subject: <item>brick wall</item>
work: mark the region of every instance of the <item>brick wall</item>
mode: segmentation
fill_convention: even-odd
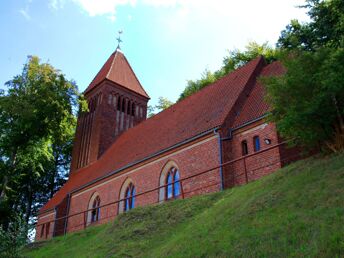
[[[52,211],[48,212],[38,216],[38,219],[37,224],[41,226],[36,227],[36,230],[35,241],[40,241],[48,239],[52,237],[53,237],[54,227],[55,226],[53,221],[55,218],[55,211]]]
[[[248,125],[233,132],[232,139],[223,141],[223,156],[224,162],[226,162],[243,157],[242,141],[246,140],[248,149],[248,157],[237,161],[224,167],[224,175],[225,187],[231,187],[235,185],[240,185],[257,179],[263,176],[271,173],[281,167],[279,148],[278,147],[256,155],[251,156],[249,155],[255,153],[254,146],[254,137],[258,136],[260,140],[260,150],[262,150],[278,143],[278,139],[275,126],[273,123],[266,123],[262,121]],[[264,139],[268,139],[271,141],[269,145],[265,143]]]
[[[90,92],[85,96],[89,105],[89,112],[79,115],[73,151],[73,155],[71,167],[71,173],[97,160],[113,143],[120,135],[121,133],[145,120],[147,112],[147,103],[148,99],[109,81],[105,81],[99,85],[96,89]],[[124,111],[118,111],[117,107],[119,99],[121,104],[123,103]],[[127,105],[130,100],[130,106]],[[131,109],[135,109],[133,113]]]
[[[131,180],[136,189],[136,193],[143,192],[158,187],[161,174],[166,165],[172,164],[176,164],[179,170],[181,179],[183,178],[203,171],[208,168],[218,166],[219,162],[218,141],[216,136],[212,135],[211,136],[191,144],[166,155],[159,157],[155,160],[135,168],[116,175],[92,186],[85,190],[72,194],[69,214],[74,214],[86,210],[92,197],[95,193],[100,195],[101,201],[101,205],[113,202],[119,199],[123,183],[127,180]],[[220,185],[219,168],[209,173],[187,180],[183,184],[183,190],[186,198],[198,194],[217,191],[220,189]],[[141,206],[159,202],[159,190],[137,197],[135,201],[135,206]],[[81,215],[68,218],[68,232],[75,231],[83,228],[87,221],[87,216]],[[108,221],[118,214],[119,204],[101,208],[100,213],[101,223]]]

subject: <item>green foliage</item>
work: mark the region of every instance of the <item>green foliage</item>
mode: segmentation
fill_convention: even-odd
[[[179,101],[191,95],[205,87],[214,82],[221,77],[222,77],[222,73],[220,76],[220,73],[215,75],[215,73],[213,73],[210,71],[206,69],[201,75],[201,79],[195,81],[189,80],[187,81],[187,85],[181,94],[178,100]]]
[[[201,75],[201,79],[195,80],[188,80],[187,85],[184,90],[181,94],[178,100],[179,101],[189,96],[205,87],[238,68],[242,66],[261,55],[263,55],[268,63],[270,63],[276,59],[277,53],[275,49],[269,46],[270,45],[266,42],[261,45],[255,42],[249,42],[244,51],[237,50],[229,51],[229,54],[223,60],[223,66],[218,70],[213,73],[206,69]]]
[[[344,57],[344,49],[339,49],[335,51],[328,49],[322,49],[313,53],[293,52],[292,58],[288,52],[282,59],[283,63],[287,70],[285,76],[267,78],[263,79],[267,89],[267,100],[270,104],[273,111],[271,117],[274,122],[276,122],[278,130],[282,136],[289,138],[293,138],[295,142],[304,146],[314,147],[317,145],[321,146],[325,145],[332,150],[340,149],[340,143],[338,148],[333,146],[333,142],[336,131],[343,132],[344,102],[344,66],[342,61]]]
[[[327,0],[323,1],[319,0],[306,0],[307,4],[301,7],[309,9],[308,14],[311,20],[309,23],[305,23],[303,24],[296,20],[292,20],[290,24],[282,32],[277,44],[278,48],[291,49],[296,49],[309,51],[313,51],[321,47],[332,47],[336,48],[343,45],[344,41],[344,0]]]
[[[16,217],[9,225],[7,229],[8,230],[4,230],[2,226],[0,226],[0,257],[13,258],[23,257],[20,253],[20,252],[22,248],[27,242],[27,225],[20,217]]]
[[[14,216],[18,215],[28,222],[31,216],[35,215],[38,208],[60,187],[68,172],[73,138],[76,122],[76,109],[78,105],[83,107],[85,102],[80,95],[74,82],[66,79],[64,75],[49,64],[40,62],[39,57],[31,56],[24,66],[22,73],[6,83],[7,90],[0,92],[0,223],[6,231]]]
[[[244,65],[250,61],[260,56],[264,56],[265,59],[269,64],[277,59],[277,51],[266,42],[261,45],[253,41],[248,43],[243,52],[239,50],[230,51],[228,56],[224,58],[222,70],[223,70],[222,74],[224,75],[235,70]]]
[[[274,112],[271,117],[273,121],[277,123],[277,128],[283,136],[294,138],[296,143],[311,147],[318,145],[334,152],[344,149],[344,68],[343,64],[344,52],[344,1],[338,0],[321,1],[317,0],[308,0],[304,7],[309,9],[308,14],[311,20],[307,23],[301,24],[294,19],[281,34],[277,46],[283,50],[284,54],[281,59],[287,70],[285,76],[264,80],[267,86],[268,98]]]
[[[154,106],[148,106],[148,117],[152,117],[153,116],[157,113],[162,111],[168,108],[174,104],[173,102],[164,97],[159,97],[158,104]]]
[[[295,163],[259,180],[243,186],[233,188],[222,192],[173,201],[162,204],[136,208],[127,213],[119,215],[114,221],[104,225],[90,227],[85,230],[53,239],[36,248],[26,249],[22,253],[28,257],[190,257],[342,257],[344,252],[344,188],[344,154],[320,158],[313,158]]]

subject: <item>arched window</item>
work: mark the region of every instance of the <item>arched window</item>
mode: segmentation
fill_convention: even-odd
[[[260,150],[260,141],[259,136],[255,136],[253,139],[254,145],[254,150],[255,152]]]
[[[122,100],[121,111],[124,112],[125,112],[125,108],[126,100],[124,97]]]
[[[117,102],[117,96],[115,95],[113,95],[113,104],[114,108],[116,108]]]
[[[46,225],[46,230],[45,235],[46,233],[46,237],[47,239],[49,234],[50,228],[50,223],[49,221]]]
[[[44,234],[45,224],[42,224],[41,228],[40,237],[42,238]]]
[[[89,202],[88,206],[87,221],[87,225],[96,222],[100,219],[100,205],[101,201],[98,193],[96,191],[92,196]]]
[[[130,107],[131,109],[131,102],[129,99],[127,102],[127,114],[130,114],[131,112]]]
[[[100,199],[98,195],[94,200],[92,205],[91,218],[91,223],[96,222],[99,220],[100,214]]]
[[[126,190],[125,195],[124,211],[126,211],[130,210],[135,207],[135,188],[133,184],[131,183],[130,183]]]
[[[165,198],[166,200],[171,199],[178,198],[178,197],[180,194],[180,178],[178,169],[177,169],[174,167],[172,167],[167,174],[166,179],[166,183]]]
[[[136,196],[136,190],[137,190],[134,183],[130,178],[126,178],[126,179],[123,183],[120,190],[119,199],[121,200],[118,204],[118,213],[122,213],[130,210],[135,207],[136,203],[136,199],[135,194]]]
[[[245,139],[244,142],[243,140],[241,144],[242,146],[242,155],[247,155],[248,153],[248,149],[247,142]]]
[[[131,115],[134,116],[135,116],[135,103],[133,102],[132,104]]]
[[[117,105],[117,110],[120,111],[121,109],[121,105],[122,99],[119,95]]]

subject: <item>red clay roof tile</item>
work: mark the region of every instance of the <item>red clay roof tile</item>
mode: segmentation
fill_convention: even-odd
[[[257,79],[253,88],[245,102],[239,114],[236,118],[231,127],[235,128],[255,119],[261,117],[269,111],[269,105],[264,101],[265,91],[264,87],[261,82]],[[282,75],[285,71],[285,70],[280,62],[276,61],[264,67],[260,74],[261,77],[270,76],[275,76]]]
[[[121,86],[139,94],[145,97],[149,98],[148,94],[147,94],[137,78],[125,56],[120,50],[116,50],[108,59],[93,80],[85,91],[85,93],[89,92],[105,79],[109,80]]]

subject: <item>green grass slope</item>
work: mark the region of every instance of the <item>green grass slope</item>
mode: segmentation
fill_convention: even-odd
[[[344,154],[322,158],[312,158],[295,163],[255,182],[218,193],[191,198],[143,208],[139,207],[125,214],[118,216],[113,222],[103,225],[91,227],[83,231],[56,238],[47,242],[40,247],[23,250],[23,255],[29,257],[344,257]]]

